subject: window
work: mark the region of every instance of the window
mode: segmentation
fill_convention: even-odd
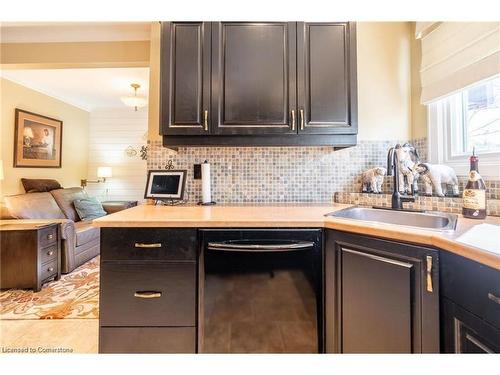
[[[466,174],[468,170],[468,157],[474,149],[476,154],[480,156],[480,166],[483,174],[495,177],[500,177],[500,76],[478,83],[442,99],[437,100],[429,105],[429,149],[431,162],[450,165],[461,175]]]
[[[450,112],[450,127],[452,143],[452,156],[459,156],[472,153],[474,147],[477,154],[480,154],[500,151],[500,77],[488,81],[471,87],[445,99],[448,103]]]

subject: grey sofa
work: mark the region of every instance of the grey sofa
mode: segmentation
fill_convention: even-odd
[[[62,251],[61,254],[61,267],[62,273],[68,273],[100,253],[100,229],[92,226],[92,222],[86,221],[81,221],[73,205],[74,200],[86,197],[87,193],[82,188],[76,187],[74,188],[58,189],[47,192],[29,193],[5,197],[5,203],[8,209],[10,216],[17,219],[56,219],[61,222]]]

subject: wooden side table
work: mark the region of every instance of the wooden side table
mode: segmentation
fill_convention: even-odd
[[[138,205],[138,201],[104,201],[100,203],[102,204],[105,211],[109,214],[110,214],[124,210]]]
[[[32,289],[36,291],[40,291],[42,284],[50,280],[59,280],[61,275],[61,239],[59,223],[38,224],[34,223],[14,223],[0,224],[0,289],[7,289],[11,288],[20,289]]]

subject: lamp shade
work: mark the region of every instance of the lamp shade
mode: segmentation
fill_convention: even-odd
[[[97,172],[97,177],[99,178],[103,178],[112,177],[112,168],[110,167],[98,167]]]
[[[145,107],[148,103],[147,98],[140,96],[128,96],[126,97],[122,97],[121,99],[124,104],[130,107],[134,107],[138,108]]]
[[[3,160],[0,160],[0,180],[3,180],[4,178],[3,164]]]
[[[23,132],[23,136],[26,137],[30,138],[34,138],[34,136],[33,131],[31,127],[25,127]]]

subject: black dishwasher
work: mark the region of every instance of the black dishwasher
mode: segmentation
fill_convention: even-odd
[[[200,309],[200,352],[209,353],[314,353],[323,352],[323,271],[322,229],[208,229],[201,231],[200,283],[199,287]]]

